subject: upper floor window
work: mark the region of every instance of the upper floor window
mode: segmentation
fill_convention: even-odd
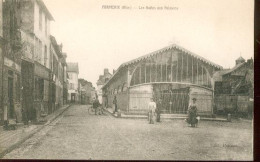
[[[47,46],[45,44],[44,51],[44,66],[48,65],[47,64]]]
[[[47,29],[48,31],[47,24],[48,26],[47,22],[48,23],[47,21],[47,17],[45,15],[45,34],[47,37],[47,31],[48,33]]]
[[[43,10],[39,9],[39,29],[42,30],[42,11]]]

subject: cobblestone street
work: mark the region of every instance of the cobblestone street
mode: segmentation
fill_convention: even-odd
[[[117,159],[162,160],[237,160],[252,160],[252,124],[248,122],[220,122],[200,121],[198,128],[194,128],[188,127],[186,123],[182,120],[165,120],[160,123],[149,125],[147,120],[143,119],[136,120],[115,118],[108,114],[98,116],[94,115],[89,115],[87,111],[87,106],[81,106],[75,105],[71,107],[59,117],[11,152],[4,157],[4,159],[96,159]]]

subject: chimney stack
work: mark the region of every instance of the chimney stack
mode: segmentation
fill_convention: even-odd
[[[109,73],[109,72],[108,68],[105,68],[104,71],[104,75]]]

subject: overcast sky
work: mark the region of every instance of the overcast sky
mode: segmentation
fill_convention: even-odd
[[[56,37],[58,43],[63,43],[63,51],[68,54],[67,62],[79,62],[79,77],[83,78],[91,82],[96,86],[99,75],[103,74],[103,69],[108,67],[111,74],[113,69],[117,69],[122,63],[154,51],[169,45],[175,43],[190,51],[226,68],[231,68],[235,65],[235,61],[240,55],[246,59],[253,57],[253,22],[254,0],[44,0],[45,4],[52,14],[55,20],[51,25],[51,34]],[[158,7],[162,6],[175,7],[173,10],[157,10],[139,9],[139,5],[141,7],[151,6]],[[132,6],[131,10],[121,9],[102,9],[102,5],[109,5]]]

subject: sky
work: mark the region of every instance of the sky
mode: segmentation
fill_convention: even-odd
[[[51,34],[56,37],[57,42],[63,44],[63,52],[68,53],[67,62],[79,62],[79,77],[92,82],[95,87],[99,76],[103,74],[104,68],[108,68],[111,73],[119,67],[123,63],[167,46],[174,43],[215,63],[225,68],[232,68],[235,64],[235,60],[241,56],[246,59],[250,59],[254,55],[253,40],[254,0],[43,0],[49,10],[55,19],[51,24]],[[104,6],[118,5],[121,9],[109,9]],[[131,9],[123,9],[123,6],[127,6]],[[154,7],[156,9],[148,9]]]

